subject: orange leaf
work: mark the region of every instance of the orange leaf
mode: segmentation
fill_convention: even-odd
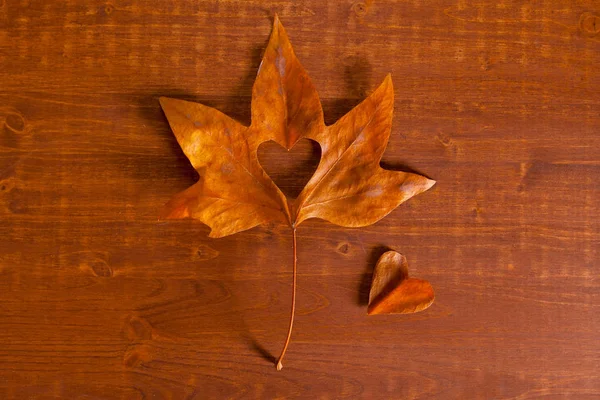
[[[413,313],[421,311],[429,307],[433,302],[435,297],[433,289],[431,285],[428,281],[408,277],[408,264],[405,256],[393,251],[388,251],[380,257],[374,271],[369,299],[368,312],[369,315],[380,314],[396,314]]]
[[[393,87],[389,74],[376,91],[332,126],[325,126],[319,97],[308,75],[296,58],[284,28],[276,16],[270,40],[262,60],[252,93],[252,122],[248,128],[214,109],[200,104],[162,97],[160,102],[178,142],[200,176],[200,181],[167,203],[163,218],[196,218],[212,228],[210,237],[222,237],[271,221],[286,223],[293,229],[308,218],[321,218],[341,226],[352,227],[367,226],[378,221],[407,199],[430,188],[436,182],[417,174],[385,170],[379,165],[391,131],[393,104]],[[301,138],[308,138],[320,143],[323,155],[314,174],[298,197],[292,201],[285,196],[261,167],[257,157],[258,146],[265,141],[272,140],[289,149]]]

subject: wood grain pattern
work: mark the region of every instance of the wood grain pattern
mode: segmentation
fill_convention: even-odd
[[[237,398],[590,399],[600,398],[600,284],[598,277],[600,218],[600,5],[595,0],[542,2],[469,0],[331,2],[313,1],[63,1],[0,0],[0,398],[207,399]],[[433,189],[411,200],[376,225],[356,231],[317,221],[306,222],[299,230],[298,315],[285,369],[278,373],[271,364],[286,330],[291,280],[291,239],[285,227],[273,225],[215,240],[207,239],[208,228],[192,221],[157,223],[156,215],[171,195],[191,185],[197,176],[179,148],[160,109],[159,95],[202,102],[249,124],[251,87],[276,11],[284,23],[297,54],[322,97],[326,123],[331,124],[371,92],[389,71],[393,75],[396,99],[392,135],[382,165],[424,173],[439,182]],[[370,275],[378,257],[389,248],[408,256],[412,274],[432,282],[437,302],[422,314],[366,317]],[[303,140],[291,155],[267,144],[261,151],[261,162],[284,190],[297,191],[308,179],[318,153]]]

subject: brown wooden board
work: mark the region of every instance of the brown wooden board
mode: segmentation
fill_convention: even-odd
[[[594,399],[600,397],[600,265],[600,4],[595,1],[316,1],[68,1],[0,0],[0,399],[142,399],[302,398],[435,399]],[[351,230],[313,219],[298,228],[298,295],[295,328],[284,371],[272,367],[286,333],[291,291],[291,239],[288,227],[272,224],[220,239],[208,239],[208,228],[192,220],[156,222],[162,206],[176,193],[193,184],[198,177],[178,145],[158,104],[160,95],[200,102],[249,124],[251,88],[276,13],[281,17],[297,54],[321,96],[326,123],[330,125],[369,95],[389,72],[394,82],[395,106],[392,133],[382,164],[387,168],[418,172],[438,181],[432,189],[412,199],[373,226]],[[411,275],[430,281],[437,297],[430,309],[412,315],[366,316],[371,273],[379,256],[391,248],[407,256]],[[286,192],[297,193],[311,176],[319,156],[314,146],[302,139],[290,153],[269,142],[259,149],[263,166]]]

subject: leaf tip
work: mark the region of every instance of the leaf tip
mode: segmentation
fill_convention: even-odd
[[[159,215],[159,221],[162,221],[172,219],[182,219],[190,217],[190,212],[188,207],[184,204],[177,204],[174,199],[165,205]]]
[[[369,97],[375,96],[375,98],[380,98],[380,96],[387,98],[393,99],[394,93],[392,78],[389,72],[381,83],[377,88]]]
[[[159,102],[161,107],[163,111],[166,115],[171,112],[175,111],[175,110],[177,103],[175,103],[179,100],[171,98],[162,96],[160,97],[159,98]]]
[[[283,365],[282,365],[281,361],[278,361],[276,367],[278,371],[282,370],[283,369]]]
[[[163,106],[163,109],[166,103],[167,105],[169,98],[164,96],[160,96],[159,98],[159,102],[162,108]]]
[[[270,41],[268,47],[271,47],[275,49],[290,46],[288,37],[284,27],[278,15],[279,14],[275,14],[273,22],[273,26]]]
[[[427,190],[433,187],[437,182],[434,180],[427,178],[427,180],[425,184],[425,190]]]
[[[388,84],[392,89],[393,87],[393,83],[391,73],[388,73],[385,77],[383,83],[383,84],[387,86]]]

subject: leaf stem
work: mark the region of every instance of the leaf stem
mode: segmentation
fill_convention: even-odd
[[[291,311],[289,327],[287,337],[283,348],[280,357],[278,358],[276,366],[277,370],[281,370],[283,366],[282,362],[290,341],[293,325],[294,319],[296,298],[297,266],[297,249],[296,232],[296,228],[292,226],[293,244],[293,275],[292,298]]]

